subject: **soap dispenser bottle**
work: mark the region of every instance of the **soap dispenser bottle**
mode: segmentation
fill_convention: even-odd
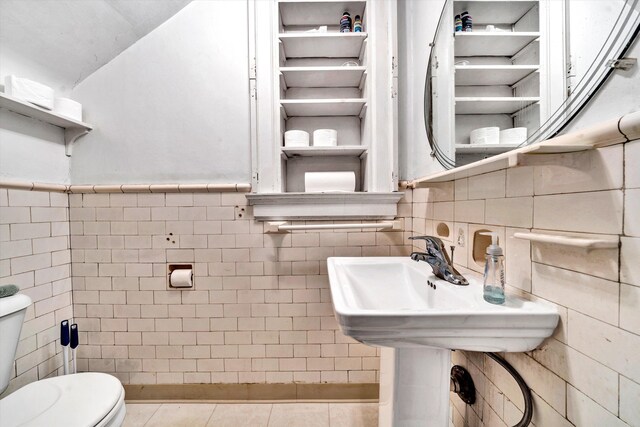
[[[494,304],[503,304],[505,301],[505,280],[504,257],[502,248],[498,244],[498,234],[494,232],[482,233],[480,234],[492,236],[492,244],[486,248],[486,262],[484,272],[484,278],[483,297],[485,301]]]

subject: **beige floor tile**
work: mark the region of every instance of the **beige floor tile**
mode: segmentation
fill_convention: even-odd
[[[144,426],[147,421],[151,418],[156,411],[160,408],[161,404],[136,404],[126,403],[126,416],[122,427],[137,427]]]
[[[144,427],[202,427],[206,426],[216,406],[215,404],[163,404],[155,413]]]
[[[272,406],[271,404],[218,404],[215,409],[206,427],[267,427],[269,422],[269,418]]]
[[[329,404],[325,403],[316,403],[310,404],[297,403],[293,404],[274,404],[271,412],[268,427],[329,427]]]
[[[330,427],[376,427],[378,424],[378,403],[333,403],[329,405],[330,423]]]

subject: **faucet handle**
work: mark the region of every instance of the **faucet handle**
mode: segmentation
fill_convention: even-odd
[[[423,240],[425,241],[425,245],[427,250],[431,247],[435,246],[437,247],[441,247],[443,246],[442,242],[439,238],[432,236],[428,236],[424,235],[426,236],[412,236],[407,239],[414,240]]]

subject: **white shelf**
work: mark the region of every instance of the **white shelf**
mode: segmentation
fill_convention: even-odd
[[[308,0],[304,1],[296,0],[279,0],[280,13],[282,25],[287,26],[312,26],[327,25],[338,26],[341,17],[344,11],[348,11],[353,19],[358,15],[363,16],[365,12],[366,1],[362,0]]]
[[[302,117],[325,116],[359,116],[367,100],[360,98],[353,99],[301,99],[281,100],[280,102],[287,117]]]
[[[539,69],[538,65],[455,65],[455,86],[467,86],[472,85],[476,86],[495,85],[512,85]]]
[[[514,24],[539,2],[538,1],[526,0],[510,0],[506,1],[486,0],[470,0],[466,1],[454,1],[454,15],[460,14],[464,11],[468,11],[472,17],[474,25],[481,24]]]
[[[250,193],[245,196],[252,207],[254,218],[259,221],[268,220],[324,220],[328,218],[339,220],[370,219],[394,219],[397,215],[397,206],[404,193],[400,192],[356,192],[334,193],[307,193],[294,192],[290,193]]]
[[[519,147],[519,144],[456,144],[455,146],[456,154],[496,154],[506,152],[514,149]]]
[[[54,112],[53,111],[44,109],[27,102],[0,93],[0,107],[5,108],[16,113],[20,114],[48,123],[65,129],[70,128],[81,128],[91,132],[92,126],[86,123],[65,117]]]
[[[285,54],[285,58],[356,58],[360,57],[364,41],[367,37],[367,33],[361,32],[341,33],[337,32],[333,33],[319,33],[291,32],[289,33],[282,33],[279,35]]]
[[[516,232],[513,236],[514,238],[532,241],[533,242],[557,244],[560,245],[577,247],[589,250],[598,249],[607,249],[616,248],[619,246],[619,242],[618,238],[586,238],[563,235],[536,233]]]
[[[72,147],[73,143],[80,137],[86,134],[92,130],[92,126],[86,123],[65,117],[52,111],[41,108],[27,102],[0,93],[0,108],[4,108],[15,113],[20,114],[65,129],[65,149],[67,156],[71,156]]]
[[[455,57],[468,56],[513,56],[529,44],[540,37],[540,32],[455,32]]]
[[[540,101],[540,97],[455,97],[455,112],[457,115],[462,114],[512,114],[528,106],[536,103]]]
[[[360,66],[326,66],[324,67],[281,67],[280,70],[284,78],[286,87],[320,88],[337,87],[360,87],[365,73],[366,67]]]
[[[323,147],[317,147],[311,146],[309,147],[282,147],[283,158],[306,157],[331,156],[337,156],[360,157],[367,152],[367,148],[364,146],[345,146]]]

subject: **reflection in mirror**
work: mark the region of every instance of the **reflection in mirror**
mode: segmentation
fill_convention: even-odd
[[[446,0],[431,49],[425,85],[425,125],[433,156],[447,169],[465,164],[556,136],[585,105],[614,71],[635,66],[633,60],[621,61],[640,30],[640,0]]]

